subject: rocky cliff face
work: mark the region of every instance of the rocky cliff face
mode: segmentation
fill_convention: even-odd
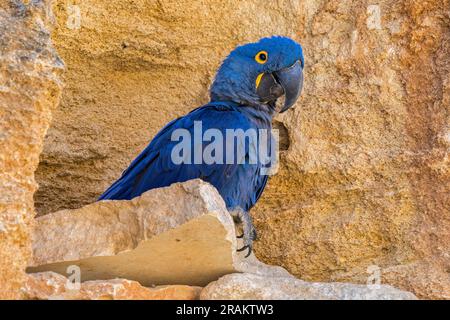
[[[179,1],[74,1],[71,5],[59,0],[53,6],[57,22],[52,38],[67,67],[61,105],[55,113],[36,175],[40,188],[34,199],[40,215],[62,209],[80,207],[93,201],[113,181],[165,123],[208,101],[208,88],[218,64],[235,45],[275,33],[290,36],[304,45],[306,59],[304,92],[295,109],[277,118],[277,127],[281,129],[283,146],[280,172],[272,178],[261,200],[252,212],[260,237],[256,244],[256,255],[265,262],[281,265],[297,276],[310,281],[348,281],[365,283],[373,270],[379,267],[382,282],[415,292],[419,297],[449,298],[450,243],[449,182],[448,150],[450,145],[449,116],[450,22],[448,1],[349,1],[284,0],[276,2],[242,1],[237,5],[232,1],[190,2],[180,6]]]
[[[26,6],[18,2],[2,1],[0,5],[0,299],[13,299],[22,297],[20,289],[26,279],[24,271],[30,260],[31,250],[30,233],[34,216],[33,194],[37,186],[34,179],[34,172],[37,167],[45,133],[50,123],[51,111],[58,103],[61,86],[58,76],[64,65],[55,52],[50,40],[48,29],[51,17],[44,2],[38,1]]]

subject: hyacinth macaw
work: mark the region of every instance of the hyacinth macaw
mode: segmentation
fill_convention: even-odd
[[[276,112],[284,112],[294,105],[302,90],[304,59],[301,45],[287,37],[274,36],[235,48],[221,64],[210,89],[210,102],[167,124],[153,139],[114,183],[100,196],[99,200],[112,199],[132,199],[151,189],[168,186],[173,183],[199,178],[210,183],[218,190],[235,221],[242,224],[244,246],[237,251],[248,249],[247,256],[252,252],[252,243],[256,236],[249,211],[259,199],[266,185],[268,176],[262,173],[263,169],[272,163],[256,162],[218,161],[211,163],[189,161],[175,163],[172,158],[174,148],[180,141],[172,138],[176,130],[184,129],[193,135],[195,123],[201,123],[203,132],[208,129],[214,129],[225,136],[227,129],[256,129],[268,129],[270,134],[272,118]],[[200,147],[201,151],[208,145],[207,141],[193,142],[191,145],[193,149]],[[244,152],[246,161],[250,151],[249,146],[244,146]],[[227,150],[223,148],[219,157],[225,159]],[[271,138],[266,140],[269,148],[273,142]],[[193,152],[185,156],[190,159],[194,157]],[[236,147],[227,151],[236,152]]]

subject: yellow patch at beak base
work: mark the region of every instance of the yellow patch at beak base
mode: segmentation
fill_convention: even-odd
[[[264,74],[265,73],[261,73],[257,76],[256,81],[256,89],[257,89],[261,81],[262,77]]]

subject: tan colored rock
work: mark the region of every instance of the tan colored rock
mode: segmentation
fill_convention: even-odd
[[[22,290],[24,294],[24,298],[29,299],[34,299],[43,300],[50,299],[54,296],[61,296],[66,290],[66,284],[68,283],[68,279],[63,276],[53,272],[44,272],[42,273],[28,274]]]
[[[201,291],[200,287],[180,285],[162,286],[151,288],[142,287],[138,282],[123,279],[103,280],[89,281],[82,283],[77,287],[65,277],[59,274],[52,272],[44,272],[29,275],[24,290],[26,299],[53,300],[197,300]]]
[[[425,299],[443,299],[450,300],[450,281],[449,270],[438,269],[433,260],[430,264],[425,262],[415,264],[395,266],[389,267],[383,270],[382,278],[384,282],[389,283],[396,287],[413,292],[417,292],[417,297]]]
[[[254,257],[243,258],[244,253],[236,253],[237,245],[234,222],[225,207],[225,203],[214,187],[200,180],[193,180],[183,183],[174,184],[169,187],[151,190],[130,201],[102,201],[74,210],[64,210],[37,218],[37,224],[33,238],[33,247],[34,261],[27,271],[32,272],[53,271],[66,276],[70,266],[80,267],[81,281],[121,278],[137,281],[145,286],[168,284],[182,284],[203,286],[225,274],[243,271],[259,274],[290,276],[284,269],[263,264]]]
[[[21,1],[2,0],[0,4],[0,299],[16,299],[21,297],[20,289],[25,279],[25,269],[30,259],[31,249],[30,232],[34,215],[33,194],[37,186],[34,179],[34,172],[37,167],[45,133],[49,125],[52,111],[58,103],[60,88],[59,74],[63,66],[52,45],[48,28],[52,16],[46,1],[34,1],[29,6],[20,5]]]
[[[398,288],[417,293],[418,298],[425,299],[446,299],[450,300],[450,278],[447,271],[442,269],[439,269],[434,262],[423,262],[419,263],[413,263],[404,265],[392,266],[385,268],[379,268],[380,283],[388,283]],[[336,278],[340,281],[350,281],[362,283],[366,282],[368,274],[361,276],[363,272],[356,270],[352,272],[346,273],[336,273]]]
[[[241,273],[227,275],[214,282],[211,283],[202,290],[200,297],[203,300],[413,300],[418,299],[411,293],[396,289],[388,285],[374,285],[370,286],[345,283],[310,283],[294,278],[272,277],[268,277],[252,274]]]
[[[281,170],[270,182],[260,202],[253,213],[255,224],[261,235],[255,246],[256,255],[264,262],[283,266],[291,273],[308,281],[344,281],[365,283],[368,276],[367,268],[375,264],[383,270],[398,266],[420,265],[427,264],[428,268],[419,268],[399,282],[393,277],[386,277],[383,282],[411,291],[421,298],[448,297],[449,289],[442,290],[442,283],[448,283],[450,276],[450,172],[449,168],[450,98],[450,38],[449,1],[377,1],[374,7],[368,8],[365,1],[333,1],[327,2],[303,1],[305,25],[302,37],[306,54],[305,94],[295,110],[280,117],[289,134],[290,148],[282,156]],[[369,28],[376,17],[380,12],[380,28]],[[426,279],[431,272],[434,280],[426,285],[416,279]]]
[[[296,108],[277,118],[277,126],[282,131],[282,147],[280,172],[271,179],[259,203],[252,213],[260,237],[255,246],[257,257],[267,263],[281,265],[297,276],[309,281],[354,281],[365,283],[369,265],[378,265],[382,270],[402,266],[402,283],[387,277],[388,282],[414,292],[421,297],[447,297],[449,291],[440,284],[448,281],[450,266],[449,162],[450,50],[449,0],[408,1],[382,0],[371,3],[363,1],[284,0],[262,4],[255,0],[240,1],[239,5],[218,0],[185,3],[181,11],[179,1],[134,1],[132,6],[124,6],[121,0],[79,1],[80,28],[76,28],[77,8],[68,6],[67,1],[57,0],[54,5],[58,23],[53,38],[68,67],[64,80],[67,85],[46,142],[37,175],[40,188],[36,198],[37,208],[42,214],[62,209],[78,208],[95,200],[114,180],[165,123],[208,101],[208,88],[218,64],[235,45],[273,34],[290,35],[304,45],[306,61],[304,91]],[[429,265],[418,269],[417,279],[426,279],[430,272],[434,280],[428,284],[419,283],[410,275],[408,265]]]

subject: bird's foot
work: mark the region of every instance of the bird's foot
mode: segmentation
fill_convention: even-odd
[[[247,254],[244,256],[246,257],[250,256],[253,248],[253,241],[257,239],[257,234],[252,222],[252,220],[248,212],[238,209],[231,212],[231,213],[235,222],[241,224],[244,233],[236,238],[243,239],[243,247],[236,250],[239,252],[247,250]]]

